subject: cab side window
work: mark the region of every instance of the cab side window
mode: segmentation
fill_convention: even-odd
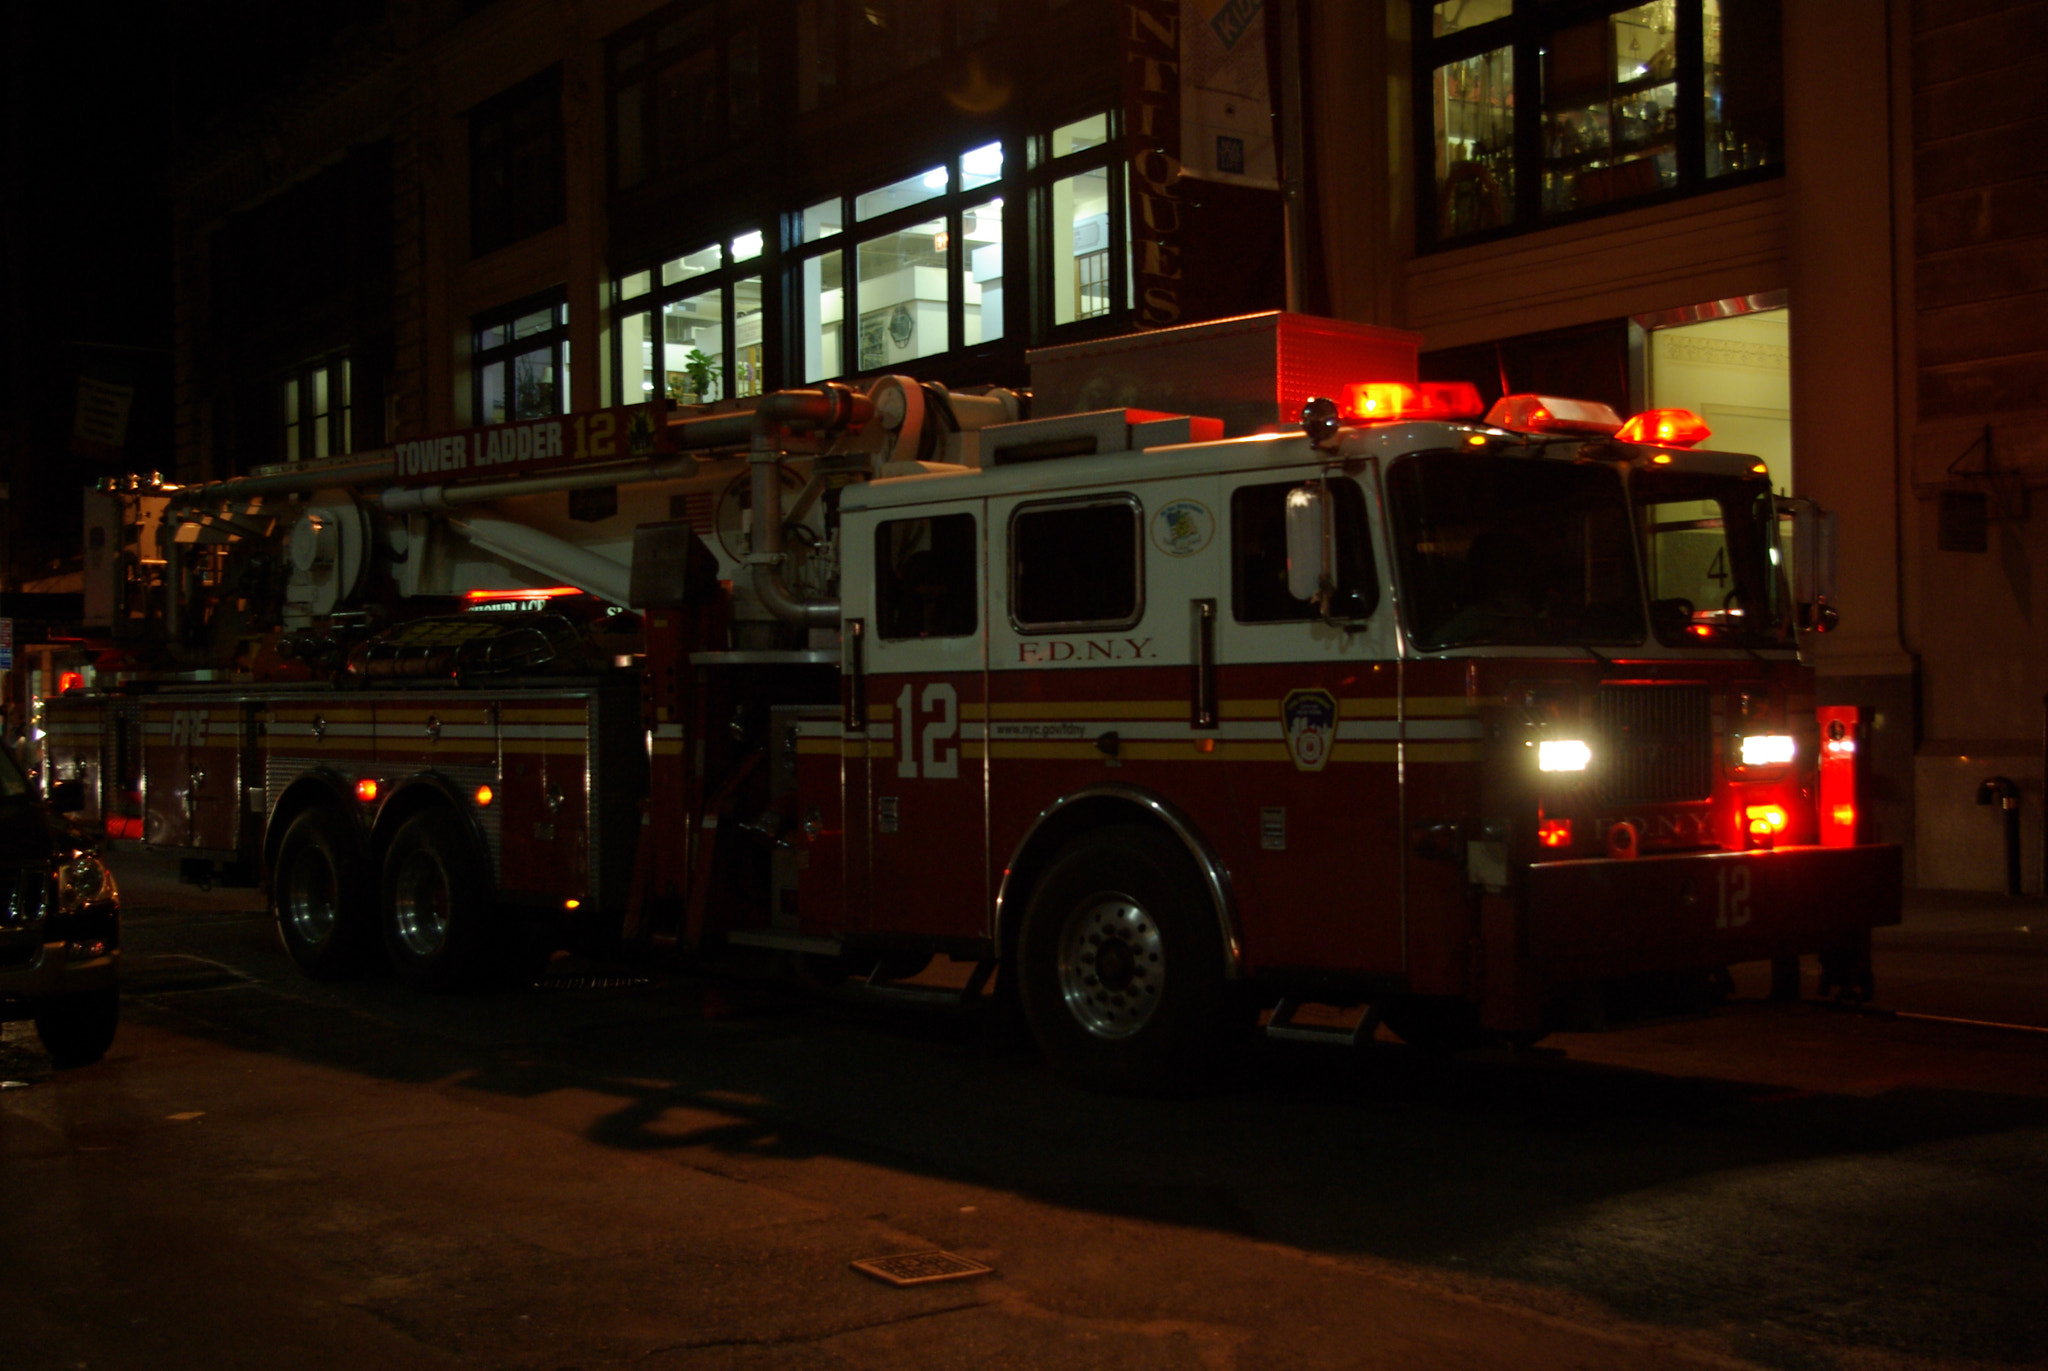
[[[1308,621],[1318,617],[1313,602],[1295,599],[1288,591],[1284,509],[1287,492],[1303,482],[1288,481],[1241,486],[1231,494],[1232,567],[1232,606],[1234,618],[1241,623]],[[1362,491],[1353,479],[1333,476],[1328,483],[1336,512],[1338,583],[1331,610],[1340,617],[1359,620],[1373,613],[1379,593]]]
[[[878,633],[885,640],[898,640],[971,636],[978,631],[977,558],[976,520],[972,514],[960,513],[921,518],[882,521],[876,529],[876,586]]]
[[[1127,498],[1021,507],[1011,519],[1011,616],[1018,629],[1047,631],[1075,627],[1113,627],[1134,625],[1141,616],[1140,573],[1140,515],[1135,501]]]

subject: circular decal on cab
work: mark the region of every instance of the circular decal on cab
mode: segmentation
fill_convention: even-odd
[[[1213,536],[1215,524],[1212,512],[1200,501],[1182,499],[1172,501],[1160,508],[1152,521],[1152,536],[1155,546],[1164,554],[1175,557],[1189,557],[1198,554],[1208,546]]]

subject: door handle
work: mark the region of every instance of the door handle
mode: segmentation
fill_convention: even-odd
[[[1193,680],[1190,721],[1192,729],[1213,730],[1218,727],[1218,711],[1216,691],[1215,632],[1217,602],[1213,599],[1192,600]]]

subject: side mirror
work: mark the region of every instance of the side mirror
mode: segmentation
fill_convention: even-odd
[[[1288,492],[1285,505],[1285,534],[1288,592],[1293,598],[1305,601],[1319,600],[1333,585],[1335,560],[1333,507],[1328,491],[1318,482],[1295,487]]]
[[[85,799],[83,781],[75,778],[51,782],[47,792],[47,802],[54,811],[65,814],[77,813],[85,809]]]

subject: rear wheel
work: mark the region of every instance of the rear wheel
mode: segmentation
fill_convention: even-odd
[[[368,871],[344,817],[327,808],[313,808],[299,815],[289,826],[279,848],[273,883],[272,904],[281,942],[301,970],[315,979],[332,979],[361,972],[369,961],[373,945]]]
[[[100,989],[63,996],[41,1007],[33,1018],[37,1034],[56,1067],[63,1069],[86,1066],[100,1061],[109,1049],[117,1029],[119,1009],[118,989],[111,985]]]
[[[1039,883],[1025,912],[1018,950],[1023,1007],[1034,1036],[1055,1067],[1095,1088],[1134,1094],[1178,1093],[1218,1081],[1250,1034],[1252,1009],[1227,975],[1224,944],[1213,905],[1188,854],[1178,842],[1155,829],[1126,824],[1107,828],[1069,843]]]
[[[454,814],[436,808],[407,819],[392,840],[384,862],[381,905],[385,946],[397,973],[409,983],[422,989],[444,989],[475,981],[489,971],[490,934],[486,879],[472,839]]]

